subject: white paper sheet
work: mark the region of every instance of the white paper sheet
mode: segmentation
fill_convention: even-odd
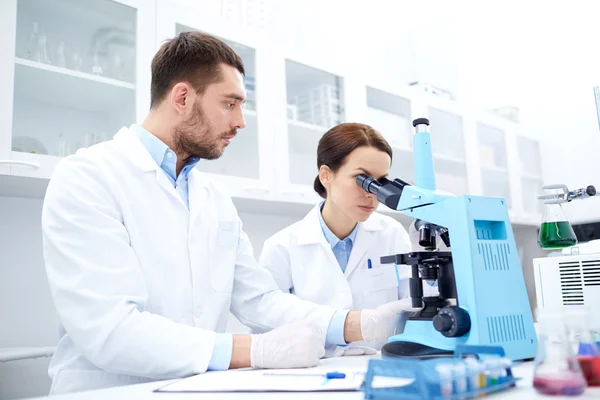
[[[361,389],[364,378],[365,370],[359,370],[337,369],[336,371],[346,373],[346,379],[332,379],[328,380],[320,376],[313,376],[309,374],[323,373],[323,370],[255,370],[243,369],[245,370],[211,371],[180,380],[159,389],[160,392],[304,392],[327,391],[356,391]],[[372,386],[377,388],[402,386],[412,383],[413,379],[382,377],[376,377]],[[278,373],[276,376],[264,374]]]
[[[338,370],[347,374],[345,379],[332,379],[328,380],[321,376],[309,376],[323,371],[306,370],[301,372],[294,370],[231,370],[229,371],[211,371],[180,380],[159,389],[162,392],[300,392],[323,391],[354,391],[359,390],[363,383],[364,371],[358,371]],[[268,372],[281,374],[276,376],[264,374]]]

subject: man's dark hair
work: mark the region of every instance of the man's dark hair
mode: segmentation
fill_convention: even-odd
[[[163,43],[153,59],[151,66],[151,108],[157,106],[164,98],[169,90],[176,84],[180,82],[188,82],[198,93],[202,93],[211,84],[219,82],[222,78],[219,64],[223,63],[236,68],[243,76],[245,72],[243,62],[233,49],[221,40],[213,36],[195,31],[193,32],[182,32],[178,36]]]

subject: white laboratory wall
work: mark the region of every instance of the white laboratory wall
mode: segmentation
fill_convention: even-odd
[[[541,139],[542,162],[544,183],[565,183],[572,189],[593,184],[600,187],[600,171],[596,157],[600,150],[600,135],[592,88],[600,83],[600,53],[596,49],[598,33],[596,1],[570,2],[567,7],[563,1],[549,0],[456,1],[430,0],[420,1],[376,0],[353,4],[349,8],[346,1],[291,0],[282,12],[285,17],[275,22],[284,34],[285,45],[327,57],[335,56],[354,66],[355,70],[368,80],[409,82],[420,80],[451,91],[463,103],[477,108],[488,109],[503,106],[520,107],[523,135]],[[600,197],[564,206],[573,223],[600,221]]]
[[[0,197],[0,352],[2,348],[55,346],[57,339],[55,313],[44,269],[41,244],[40,220],[42,199]],[[31,359],[0,363],[0,399],[7,399],[45,395],[49,388],[50,382],[47,372],[50,358]]]
[[[282,37],[283,45],[300,53],[317,54],[323,57],[341,59],[367,82],[380,82],[382,77],[387,80],[405,83],[422,80],[458,93],[462,90],[462,61],[457,58],[456,43],[460,32],[455,29],[446,29],[454,23],[452,16],[456,8],[455,2],[438,1],[378,0],[366,2],[349,2],[345,0],[288,0],[282,8],[282,2],[272,0],[267,3],[272,13],[283,17],[272,21],[270,28]]]
[[[0,363],[0,400],[28,398],[42,396],[46,396],[50,390],[51,381],[47,372],[50,360],[50,358],[36,358],[23,360],[13,361],[5,363]]]
[[[478,18],[460,26],[464,27],[464,39],[460,57],[464,60],[468,97],[489,107],[514,104],[522,109],[524,130],[541,138],[542,165],[545,183],[565,183],[571,188],[585,187],[590,184],[600,185],[600,172],[597,155],[600,151],[600,134],[592,87],[600,84],[600,53],[596,50],[598,34],[596,3],[590,1],[570,2],[566,7],[564,2],[535,0],[526,2],[506,1],[473,5],[472,11]],[[566,205],[565,209],[572,222],[600,221],[600,197]]]
[[[42,252],[42,243],[40,226],[42,199],[0,197],[0,325],[0,347],[45,346],[55,345],[57,338],[55,314],[45,273]]]
[[[543,257],[545,254],[539,247],[537,243],[537,227],[527,226],[513,226],[513,230],[522,267],[530,305],[533,311],[537,306],[535,283],[535,279],[533,273],[533,258]]]

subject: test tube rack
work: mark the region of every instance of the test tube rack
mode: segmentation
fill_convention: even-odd
[[[424,360],[414,359],[398,359],[370,360],[368,370],[365,377],[363,389],[365,394],[365,399],[375,400],[400,398],[405,399],[444,400],[472,398],[491,393],[505,390],[515,386],[518,379],[514,377],[510,367],[505,368],[507,374],[493,384],[486,385],[486,387],[474,389],[471,385],[467,376],[467,386],[466,391],[459,393],[454,389],[449,396],[441,390],[442,381],[435,367],[440,363],[449,363],[462,362],[464,356],[474,356],[480,359],[490,356],[504,357],[505,353],[503,348],[499,346],[479,346],[461,345],[456,347],[454,358],[440,358]],[[413,379],[411,383],[396,387],[381,387],[373,386],[375,377],[383,377]],[[452,381],[455,388],[456,382]]]

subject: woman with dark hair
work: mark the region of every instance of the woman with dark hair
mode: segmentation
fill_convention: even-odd
[[[392,265],[380,265],[380,256],[411,252],[411,246],[408,234],[402,225],[394,219],[375,212],[378,202],[374,195],[363,190],[356,182],[356,177],[363,173],[378,179],[387,177],[392,159],[392,149],[384,138],[370,126],[357,123],[342,123],[325,133],[319,142],[317,152],[318,175],[314,182],[314,189],[325,200],[316,206],[301,220],[284,229],[265,241],[259,263],[270,271],[281,290],[319,304],[349,309],[373,308],[392,301],[409,297],[408,282],[410,268],[400,265],[397,269]],[[347,347],[328,348],[328,356],[372,354],[385,343],[357,343]]]

